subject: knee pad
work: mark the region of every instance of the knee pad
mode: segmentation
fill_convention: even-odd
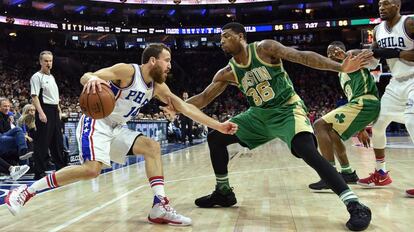
[[[374,148],[379,149],[384,149],[386,145],[386,129],[387,127],[390,123],[392,121],[391,116],[388,116],[380,115],[376,122],[373,124],[372,129],[372,143]]]

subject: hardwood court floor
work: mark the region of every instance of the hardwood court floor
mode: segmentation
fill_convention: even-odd
[[[206,143],[179,151],[163,157],[166,180],[166,191],[177,211],[192,218],[195,225],[183,228],[148,224],[146,219],[152,200],[152,193],[146,180],[143,163],[136,164],[102,175],[98,179],[74,184],[41,194],[30,201],[19,216],[13,218],[4,205],[0,207],[0,231],[22,232],[27,231],[141,231],[247,231],[344,231],[348,213],[336,195],[332,193],[311,193],[306,185],[318,180],[317,174],[302,161],[293,157],[284,144],[277,140],[252,151],[248,151],[238,146],[230,146],[231,159],[229,167],[231,184],[234,188],[238,201],[237,207],[227,208],[201,209],[194,206],[194,199],[212,192],[215,183]],[[404,190],[408,187],[414,188],[414,177],[411,172],[414,165],[414,149],[388,149],[387,154],[388,166],[394,182],[388,189],[363,189],[358,186],[352,186],[353,190],[360,196],[362,202],[371,207],[373,214],[372,224],[367,231],[413,231],[412,218],[414,214],[414,200],[404,197]],[[352,166],[356,168],[360,177],[366,177],[369,172],[373,170],[375,161],[372,150],[351,146],[352,142],[348,142],[347,147]],[[408,141],[408,138],[392,138],[391,141]]]

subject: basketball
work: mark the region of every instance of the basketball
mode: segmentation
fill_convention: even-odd
[[[98,89],[94,95],[91,90],[89,94],[85,92],[80,95],[79,101],[82,112],[89,117],[96,119],[101,119],[106,117],[111,114],[115,106],[115,97],[112,91],[109,87],[105,85],[101,85],[102,91],[98,93]]]

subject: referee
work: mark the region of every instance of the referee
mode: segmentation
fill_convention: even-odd
[[[42,51],[39,56],[39,60],[41,67],[40,71],[36,72],[31,78],[30,82],[31,86],[31,94],[34,105],[36,109],[36,118],[35,116],[36,131],[34,141],[34,151],[33,158],[35,163],[34,166],[35,180],[39,179],[46,175],[45,174],[49,156],[49,150],[57,171],[58,170],[66,166],[66,158],[63,153],[63,138],[61,130],[60,110],[59,101],[59,91],[54,76],[50,73],[53,63],[53,54],[49,51]]]

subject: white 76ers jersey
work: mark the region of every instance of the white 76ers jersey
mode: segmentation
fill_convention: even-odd
[[[136,64],[132,64],[135,70],[134,76],[132,82],[128,87],[123,88],[117,87],[114,83],[110,82],[110,86],[115,96],[115,107],[112,113],[107,117],[103,119],[116,124],[124,124],[139,113],[140,108],[146,104],[152,99],[154,90],[154,82],[152,82],[148,85],[145,83],[141,73],[140,67]]]
[[[395,24],[393,28],[388,28],[385,21],[381,22],[376,28],[376,32],[375,37],[379,47],[382,48],[398,48],[402,50],[414,50],[414,40],[410,38],[407,34],[405,30],[405,22],[409,16],[405,16],[401,16],[400,20]],[[393,77],[398,79],[414,75],[414,62],[410,62],[402,59],[396,58],[391,59],[387,59],[387,63],[390,68]]]

